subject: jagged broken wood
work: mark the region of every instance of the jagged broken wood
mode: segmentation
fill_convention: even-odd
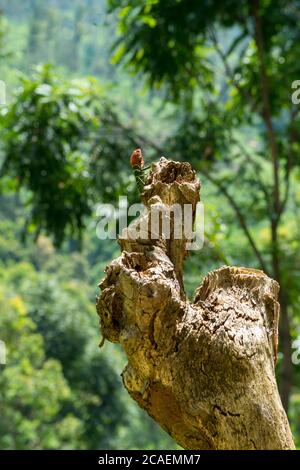
[[[276,361],[279,307],[278,300],[279,285],[259,270],[226,266],[208,274],[198,289],[193,304],[186,299],[182,279],[182,270],[187,239],[150,238],[141,232],[139,239],[130,236],[130,227],[120,236],[121,256],[106,267],[106,276],[100,285],[102,292],[96,303],[103,336],[110,341],[120,343],[126,352],[128,363],[123,372],[123,383],[130,395],[185,449],[293,449],[294,445],[287,418],[279,398],[274,369]],[[134,224],[135,228],[150,220],[153,206],[170,208],[173,204],[192,204],[194,209],[199,198],[200,185],[189,163],[170,161],[162,158],[151,170],[142,198],[146,210]]]

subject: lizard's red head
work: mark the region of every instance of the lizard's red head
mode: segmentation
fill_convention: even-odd
[[[132,167],[138,167],[143,168],[144,164],[144,161],[141,149],[139,148],[137,148],[131,155],[130,159],[130,163]]]

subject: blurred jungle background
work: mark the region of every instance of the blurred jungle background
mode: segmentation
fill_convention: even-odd
[[[141,146],[148,164],[162,156],[189,161],[197,171],[202,184],[201,197],[205,205],[205,245],[201,251],[191,252],[185,266],[185,284],[189,297],[207,272],[226,264],[260,268],[278,280],[281,286],[280,353],[276,371],[282,400],[288,414],[296,442],[300,445],[300,258],[300,107],[295,80],[300,80],[300,14],[298,1],[272,0],[225,0],[221,1],[175,0],[106,1],[102,0],[0,0],[0,77],[6,88],[6,102],[0,106],[0,340],[6,342],[8,363],[0,368],[0,449],[175,449],[176,445],[128,396],[121,383],[120,373],[126,362],[120,349],[107,343],[100,352],[95,300],[106,263],[119,254],[116,240],[99,240],[97,236],[97,203],[118,203],[119,196],[128,195],[130,202],[137,202],[138,196],[128,162],[130,152]]]

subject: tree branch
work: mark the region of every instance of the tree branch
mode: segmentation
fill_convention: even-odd
[[[256,162],[254,160],[250,154],[240,141],[231,135],[231,140],[234,144],[238,146],[242,154],[246,157],[246,161],[250,164],[251,164],[253,168],[256,173],[257,181],[259,187],[264,195],[267,207],[271,213],[272,211],[270,196],[267,188],[264,184],[260,177],[261,169],[260,165]]]
[[[273,216],[276,222],[278,223],[280,216],[280,196],[279,173],[279,155],[275,132],[273,127],[269,91],[269,81],[265,63],[264,43],[262,31],[262,23],[259,11],[259,7],[260,3],[259,0],[251,0],[250,3],[252,10],[254,25],[254,36],[258,53],[259,71],[260,82],[262,97],[262,118],[265,123],[270,147],[273,167],[273,175],[274,181],[273,190],[274,206],[273,208],[274,212]]]
[[[214,184],[227,199],[234,211],[238,219],[240,225],[258,261],[259,267],[267,273],[268,271],[267,267],[261,253],[260,252],[248,228],[245,218],[240,209],[236,203],[234,199],[230,194],[225,186],[215,178],[210,175],[206,170],[201,170],[202,172],[210,182]]]
[[[228,58],[226,54],[222,50],[220,46],[218,41],[217,36],[213,28],[210,28],[210,36],[213,43],[216,51],[222,62],[227,79],[230,81],[237,90],[245,99],[248,103],[252,112],[256,109],[256,104],[253,99],[253,98],[245,89],[241,87],[237,80],[235,79],[234,74],[228,62]]]
[[[290,176],[293,165],[294,156],[293,145],[298,140],[299,136],[297,130],[295,126],[295,120],[298,113],[298,108],[291,108],[290,117],[290,131],[289,136],[290,134],[289,145],[289,150],[287,153],[287,160],[285,168],[285,173],[284,177],[285,187],[284,194],[281,203],[280,212],[283,213],[285,209],[288,199],[289,195],[290,183]]]

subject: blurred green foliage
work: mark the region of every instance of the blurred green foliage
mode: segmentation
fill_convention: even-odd
[[[3,137],[5,144],[5,158],[2,168],[2,176],[10,175],[16,187],[26,187],[32,195],[27,203],[32,205],[30,220],[28,220],[29,230],[45,228],[47,232],[54,234],[56,244],[60,244],[68,227],[74,232],[81,234],[84,217],[90,214],[89,204],[91,197],[89,193],[90,184],[86,161],[89,157],[84,151],[84,137],[87,133],[87,128],[95,124],[95,113],[92,106],[91,82],[76,84],[59,81],[50,71],[50,67],[46,66],[38,69],[32,79],[22,78],[21,89],[7,113],[3,112],[1,125],[5,131]]]
[[[7,350],[7,365],[0,368],[0,406],[2,418],[0,428],[0,449],[117,449],[175,447],[171,441],[132,401],[122,387],[120,373],[125,364],[125,359],[118,349],[107,343],[100,353],[98,346],[99,342],[98,320],[95,312],[94,301],[97,282],[100,278],[108,256],[112,256],[113,246],[107,255],[98,253],[95,249],[99,242],[94,238],[94,229],[86,232],[84,250],[79,254],[68,242],[58,252],[48,237],[40,235],[36,241],[28,239],[25,247],[19,239],[26,217],[10,196],[1,197],[0,246],[0,337],[5,341]]]
[[[123,389],[119,375],[126,361],[118,347],[106,344],[99,352],[98,323],[94,306],[97,285],[106,263],[119,254],[115,241],[100,242],[95,235],[97,202],[117,202],[119,195],[128,195],[130,203],[138,199],[133,177],[128,168],[128,157],[134,148],[142,147],[148,164],[163,153],[169,158],[189,160],[198,171],[202,183],[201,196],[205,204],[205,246],[201,252],[190,252],[185,268],[185,285],[190,298],[206,272],[224,264],[261,267],[261,262],[251,245],[252,238],[267,270],[272,274],[272,250],[270,223],[273,219],[273,182],[268,137],[262,116],[264,112],[261,94],[258,56],[254,41],[248,1],[203,2],[187,0],[110,1],[107,12],[104,1],[94,0],[5,1],[0,0],[0,58],[2,78],[6,83],[8,102],[0,111],[0,339],[7,342],[8,365],[0,370],[0,447],[5,449],[70,448],[96,449],[175,448],[176,444],[139,410]],[[262,1],[260,13],[264,22],[263,36],[269,82],[270,109],[276,132],[280,175],[280,190],[284,195],[289,180],[288,195],[278,229],[277,247],[280,260],[280,284],[287,296],[292,338],[299,336],[300,231],[299,150],[299,116],[291,104],[290,82],[300,78],[300,66],[296,56],[300,30],[295,1]],[[296,437],[300,443],[299,412],[300,366],[294,366],[289,418]],[[248,226],[249,238],[241,225],[238,210]],[[280,377],[283,356],[280,352],[278,371]],[[115,42],[113,59],[111,48]]]
[[[37,332],[36,325],[28,315],[25,305],[21,296],[9,291],[6,285],[1,290],[0,299],[1,315],[0,319],[1,335],[5,340],[8,353],[9,366],[0,374],[1,402],[0,406],[2,418],[0,429],[0,445],[2,449],[42,448],[46,449],[60,447],[76,447],[81,423],[75,416],[68,412],[63,413],[64,403],[71,398],[71,391],[63,375],[61,364],[53,358],[47,359],[45,353],[43,337]]]

